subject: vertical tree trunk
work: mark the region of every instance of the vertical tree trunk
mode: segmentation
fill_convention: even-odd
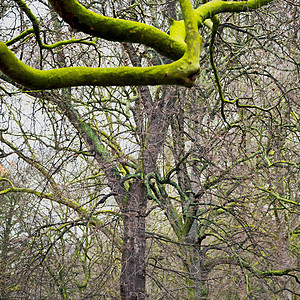
[[[128,201],[124,206],[122,210],[124,230],[122,255],[121,268],[120,285],[121,299],[123,300],[146,299],[145,288],[145,277],[146,273],[145,258],[145,247],[146,243],[145,230],[145,214],[147,202],[146,199],[146,191],[143,182],[137,180],[133,182]]]
[[[187,248],[188,254],[189,261],[188,270],[192,276],[187,281],[188,289],[188,293],[189,299],[202,300],[208,299],[209,292],[207,286],[208,271],[203,266],[205,259],[204,255],[200,252],[200,244],[197,240],[197,221],[195,220],[186,239],[186,242],[191,245]]]

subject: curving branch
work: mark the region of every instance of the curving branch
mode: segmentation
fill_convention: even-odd
[[[145,68],[139,67],[101,68],[75,67],[64,68],[49,70],[36,70],[26,65],[15,57],[15,56],[7,47],[4,43],[0,42],[0,68],[2,72],[15,81],[25,86],[36,89],[50,89],[74,86],[83,86],[87,85],[94,86],[109,86],[142,85],[176,84],[188,86],[193,85],[200,71],[199,58],[202,44],[195,19],[193,10],[190,4],[189,0],[180,0],[185,19],[185,27],[187,48],[182,58],[172,64]],[[142,28],[145,25],[141,24]]]
[[[39,70],[32,68],[21,62],[5,44],[0,41],[0,70],[6,75],[18,83],[33,89],[43,89],[43,90],[75,86],[113,86],[136,85],[146,85],[175,84],[189,86],[193,85],[199,73],[199,65],[192,64],[185,56],[180,60],[169,65],[141,68],[143,67],[129,67],[107,68],[71,67],[49,70]]]
[[[173,21],[171,26],[169,35],[152,26],[137,22],[107,17],[101,15],[93,12],[87,9],[75,0],[51,0],[49,1],[54,9],[71,27],[83,32],[112,41],[138,43],[151,47],[167,57],[177,60],[184,54],[186,47],[184,40],[185,38],[184,21]],[[206,3],[195,10],[195,15],[198,25],[201,26],[205,20],[219,13],[230,12],[242,12],[256,9],[271,2],[273,0],[252,0],[248,1],[237,2],[233,1],[214,1]],[[186,1],[188,2],[190,6],[190,1]]]
[[[197,15],[198,19],[198,25],[202,25],[203,21],[212,17],[220,13],[233,12],[237,13],[241,12],[245,12],[258,9],[259,8],[268,4],[274,0],[260,0],[238,1],[240,2],[234,1],[223,1],[217,0],[215,1],[211,1],[204,4],[200,6],[195,10],[195,14]]]
[[[169,35],[152,26],[137,22],[105,17],[88,10],[75,0],[49,0],[53,7],[62,18],[75,29],[109,40],[121,42],[137,42],[153,48],[162,54],[170,58],[179,60],[171,64],[144,68],[140,67],[100,68],[74,67],[46,70],[36,70],[26,65],[15,57],[5,44],[0,41],[0,70],[6,75],[16,82],[30,88],[43,90],[76,86],[96,86],[157,85],[177,85],[192,86],[200,73],[199,60],[202,43],[202,39],[198,32],[198,27],[202,25],[205,20],[223,12],[240,12],[255,9],[267,4],[273,0],[254,0],[238,2],[213,1],[204,4],[194,11],[189,0],[179,0],[185,21],[173,21]],[[27,14],[33,24],[33,28],[41,48],[47,48],[41,41],[37,21],[22,0],[15,0]]]
[[[137,22],[107,17],[101,15],[93,12],[87,9],[75,0],[51,0],[49,1],[54,9],[63,19],[67,23],[72,27],[80,31],[112,41],[138,43],[140,43],[153,48],[163,55],[176,60],[183,56],[186,49],[185,43],[172,38],[171,36],[152,26]]]

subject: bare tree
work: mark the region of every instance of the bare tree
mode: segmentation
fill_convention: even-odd
[[[109,1],[105,3],[85,1],[83,6],[75,1],[25,1],[14,0],[10,10],[3,10],[2,37],[5,43],[0,43],[1,97],[1,158],[13,160],[16,167],[26,167],[27,181],[13,182],[3,175],[1,179],[6,185],[0,195],[30,194],[35,205],[34,232],[27,233],[35,251],[27,257],[37,262],[29,277],[36,282],[35,289],[27,289],[29,297],[93,298],[130,299],[161,298],[214,299],[223,293],[230,299],[243,296],[268,299],[276,293],[286,297],[298,294],[299,273],[298,226],[297,177],[299,173],[299,115],[296,96],[299,89],[297,67],[298,37],[293,25],[299,14],[295,3],[271,4],[264,9],[256,10],[271,1],[222,2],[218,1],[203,3],[193,10],[190,1],[153,2],[139,1],[128,3]],[[284,11],[293,11],[277,19],[276,13],[284,5]],[[291,32],[292,39],[283,36],[285,31]],[[175,85],[194,86],[189,90]],[[44,278],[40,287],[36,278]],[[116,281],[121,285],[117,292]]]

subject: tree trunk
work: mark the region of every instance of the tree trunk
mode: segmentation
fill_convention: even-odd
[[[208,274],[209,272],[203,265],[205,261],[205,255],[200,251],[201,245],[197,239],[197,235],[198,225],[196,220],[195,220],[186,239],[186,243],[190,244],[187,250],[188,260],[189,261],[188,270],[191,275],[187,281],[188,291],[187,289],[189,299],[194,300],[203,300],[208,299],[208,295],[209,293],[207,285]]]
[[[135,180],[132,185],[128,201],[123,207],[122,211],[124,231],[121,267],[120,286],[121,299],[123,300],[146,299],[145,286],[145,277],[146,273],[145,258],[145,247],[146,243],[145,230],[145,214],[147,202],[146,199],[146,191],[142,181]]]

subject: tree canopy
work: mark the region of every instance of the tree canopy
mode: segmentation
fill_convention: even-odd
[[[99,299],[285,299],[299,297],[299,102],[299,8],[296,0],[271,1],[267,0],[229,1],[109,0],[105,1],[43,0],[0,0],[0,291],[0,298]]]

